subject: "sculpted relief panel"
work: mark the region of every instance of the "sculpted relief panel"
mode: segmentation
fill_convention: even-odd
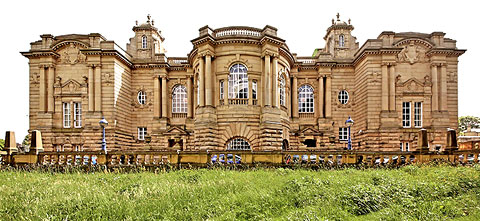
[[[426,53],[427,49],[423,46],[418,44],[416,44],[413,40],[408,42],[408,44],[404,45],[402,50],[397,56],[397,61],[400,63],[408,63],[413,64],[418,62],[421,63],[427,62],[429,61],[427,55],[426,57]]]
[[[59,52],[60,56],[59,63],[65,64],[69,64],[73,65],[78,63],[82,63],[86,62],[86,56],[84,55],[80,52],[81,46],[80,46],[76,44],[70,43],[60,51]]]

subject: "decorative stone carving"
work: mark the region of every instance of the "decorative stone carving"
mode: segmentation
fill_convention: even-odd
[[[80,52],[80,48],[75,44],[68,44],[68,46],[63,49],[60,53],[60,63],[73,65],[79,63],[84,63],[86,60],[86,56],[84,55]]]
[[[415,78],[411,78],[404,82],[398,83],[395,85],[400,89],[398,89],[400,93],[409,94],[417,94],[424,93],[424,88],[426,85],[425,83]]]
[[[35,72],[35,73],[32,74],[30,78],[31,85],[32,84],[39,84],[40,80],[40,76],[39,74]]]
[[[102,78],[103,83],[104,83],[108,85],[111,85],[109,84],[113,83],[113,74],[109,73],[104,73],[103,76],[103,80]]]
[[[447,82],[452,83],[457,83],[457,73],[455,72],[449,72],[448,75]]]
[[[59,76],[58,75],[55,79],[54,87],[60,87],[61,85],[61,81],[63,79]]]
[[[397,56],[397,60],[400,62],[408,62],[411,64],[413,64],[417,62],[425,62],[427,61],[426,56],[426,51],[424,47],[415,44],[414,41],[410,41],[408,45],[404,46],[402,50]]]

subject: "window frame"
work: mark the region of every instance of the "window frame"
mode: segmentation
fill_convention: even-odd
[[[73,115],[74,119],[74,128],[81,128],[82,126],[82,103],[80,102],[75,102],[73,103],[74,107]]]
[[[185,86],[180,84],[174,87],[172,91],[172,113],[187,113],[188,109],[188,100],[187,102],[188,97],[187,90]]]
[[[311,85],[307,84],[301,85],[298,91],[298,109],[299,113],[314,113],[315,111],[315,104],[314,89]],[[302,98],[306,100],[302,101]]]
[[[219,99],[222,100],[224,99],[224,80],[221,80],[219,84]]]
[[[414,123],[414,127],[417,128],[422,128],[423,124],[423,103],[421,102],[414,102],[414,117],[413,119]]]
[[[280,74],[279,87],[279,97],[280,105],[282,106],[286,106],[286,91],[285,86],[286,88],[286,82],[285,78],[283,74]]]
[[[407,101],[408,102],[402,102],[402,127],[405,128],[411,128],[412,124],[411,126],[411,102]],[[408,107],[406,107],[406,104],[408,104]]]
[[[231,99],[248,99],[249,97],[249,88],[248,81],[249,83],[248,74],[248,70],[246,66],[240,63],[237,63],[232,65],[229,69],[228,82],[228,98]]]
[[[137,102],[141,105],[145,105],[146,103],[146,92],[144,90],[140,90],[139,92],[138,90],[137,97]]]
[[[340,92],[339,90],[338,97],[338,101],[342,104],[344,105],[348,103],[349,99],[349,94],[347,90],[341,90]]]
[[[252,98],[253,100],[257,100],[258,99],[257,94],[257,89],[258,85],[257,87],[257,82],[258,81],[254,80],[252,82]]]
[[[339,127],[339,141],[348,141],[348,135],[349,137],[348,131],[348,127]]]
[[[147,128],[145,127],[137,127],[137,137],[138,135],[137,139],[140,140],[145,140],[145,136],[147,135]]]
[[[340,34],[339,37],[339,47],[345,47],[345,36],[342,34]]]
[[[237,137],[228,141],[227,145],[226,146],[226,150],[243,151],[247,151],[252,150],[251,146],[247,140],[243,138],[239,137]]]
[[[63,102],[62,106],[63,114],[63,128],[71,128],[71,106],[70,102]]]
[[[141,39],[142,49],[147,49],[148,45],[148,39],[146,35],[143,35]]]

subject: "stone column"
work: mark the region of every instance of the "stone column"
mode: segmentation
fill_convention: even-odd
[[[395,111],[396,107],[395,106],[396,102],[395,101],[396,96],[395,80],[395,66],[393,65],[391,65],[389,69],[390,73],[389,74],[389,110],[391,111]]]
[[[161,84],[162,90],[162,118],[166,118],[167,116],[167,101],[168,97],[167,90],[168,86],[167,85],[167,78],[168,77],[164,76],[162,78],[162,86]]]
[[[389,102],[389,95],[388,91],[389,87],[388,82],[389,84],[388,77],[388,68],[387,64],[383,64],[382,67],[382,89],[381,93],[382,97],[382,111],[388,111],[389,107],[388,100]]]
[[[207,106],[213,106],[213,93],[212,82],[213,77],[211,69],[211,55],[207,54],[205,57],[205,96],[206,94],[205,99],[206,99],[205,104]]]
[[[102,91],[101,70],[101,66],[99,65],[95,65],[95,111],[102,111]]]
[[[94,71],[93,66],[89,66],[88,71],[88,106],[88,110],[89,112],[93,112],[94,110],[94,95]]]
[[[297,118],[299,117],[298,106],[298,96],[297,81],[297,77],[295,76],[293,77],[292,90],[292,109],[293,117]]]
[[[54,94],[53,96],[54,90],[54,84],[55,74],[55,70],[53,65],[50,65],[48,68],[48,93],[47,97],[48,103],[48,112],[54,112]]]
[[[188,76],[187,79],[187,112],[187,116],[188,118],[192,118],[193,116],[193,91],[192,80],[192,76]]]
[[[199,70],[200,68],[199,77],[199,84],[200,99],[199,106],[201,107],[205,106],[205,83],[204,66],[204,61],[203,57],[200,57]]]
[[[431,66],[432,84],[432,111],[438,111],[438,106],[439,108],[438,101],[438,79],[437,70],[437,66],[436,64],[432,64]]]
[[[154,76],[154,112],[154,116],[155,118],[159,118],[160,116],[160,81],[159,76]]]
[[[277,104],[278,100],[278,90],[277,92],[278,84],[278,71],[277,67],[278,63],[278,59],[277,57],[273,57],[272,68],[272,91],[271,89],[272,105],[274,107],[279,107],[279,104]]]
[[[45,100],[46,96],[45,97],[46,91],[46,82],[45,67],[44,65],[40,65],[40,76],[39,95],[39,111],[41,112],[45,112],[46,102]]]
[[[265,80],[263,93],[264,97],[264,106],[271,106],[271,100],[270,79],[270,55],[266,55],[264,56],[265,60],[265,69],[264,78]]]
[[[325,117],[324,112],[324,78],[323,76],[318,78],[319,89],[319,93],[318,100],[319,102],[318,106],[319,112],[319,116],[320,118],[324,118]]]
[[[445,111],[449,110],[447,108],[447,79],[446,64],[442,64],[440,70],[440,97],[439,95],[440,101],[440,110]]]
[[[331,118],[331,76],[327,76],[326,81],[326,85],[325,100],[325,117],[329,118],[330,116]]]

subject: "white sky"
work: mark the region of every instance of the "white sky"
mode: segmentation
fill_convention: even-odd
[[[0,75],[0,138],[4,138],[5,130],[12,130],[16,132],[17,142],[21,142],[28,131],[28,60],[18,52],[30,50],[30,42],[40,40],[39,35],[48,33],[54,35],[100,33],[109,40],[113,40],[124,49],[129,38],[133,36],[132,28],[137,20],[141,23],[146,22],[146,15],[150,14],[166,39],[167,56],[185,56],[193,48],[190,40],[198,36],[198,29],[205,25],[215,28],[238,25],[262,28],[267,24],[278,28],[278,36],[285,39],[291,51],[301,56],[310,56],[315,48],[324,47],[323,35],[338,11],[342,20],[352,19],[352,25],[356,28],[353,32],[361,46],[368,39],[375,38],[383,31],[405,32],[409,31],[428,33],[435,31],[444,31],[447,38],[457,39],[457,48],[468,50],[459,60],[459,116],[472,115],[480,117],[480,76],[475,66],[480,58],[480,44],[478,40],[479,7],[474,7],[473,1],[419,1],[401,0],[397,2],[383,1],[299,1],[263,1],[259,0],[217,1],[134,1],[91,1],[87,0],[69,1],[30,1],[18,0],[0,2],[0,19],[1,29],[0,40],[2,51],[0,55],[1,68]]]

